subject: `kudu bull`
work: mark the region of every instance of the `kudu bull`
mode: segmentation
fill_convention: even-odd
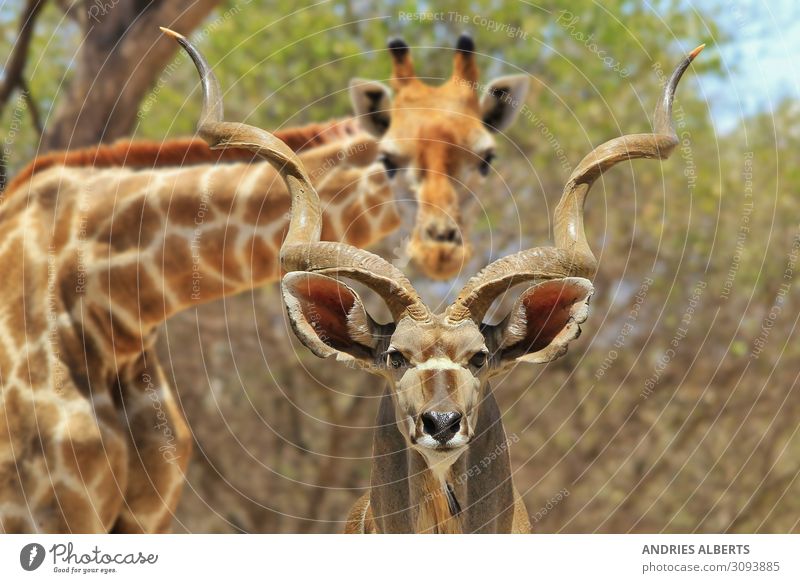
[[[554,246],[532,248],[496,260],[470,279],[452,304],[443,313],[434,314],[425,306],[405,275],[381,257],[343,243],[320,241],[320,203],[302,165],[286,145],[264,130],[243,124],[224,122],[220,87],[205,59],[184,37],[171,33],[194,60],[203,84],[203,106],[198,132],[214,148],[247,148],[269,160],[280,172],[292,194],[292,216],[281,252],[283,297],[295,334],[316,356],[354,363],[389,382],[379,405],[370,490],[353,506],[345,532],[530,532],[527,510],[512,483],[507,439],[488,379],[517,362],[544,363],[562,356],[585,322],[597,263],[584,233],[583,210],[587,193],[598,176],[621,161],[639,158],[667,159],[678,142],[671,120],[673,96],[681,76],[703,47],[693,50],[678,66],[666,84],[656,110],[653,133],[625,135],[602,144],[584,158],[570,176],[555,211]],[[386,325],[373,321],[356,292],[338,279],[349,278],[380,294],[394,319]],[[535,282],[518,297],[510,313],[497,325],[482,321],[494,300],[511,287],[526,282]]]

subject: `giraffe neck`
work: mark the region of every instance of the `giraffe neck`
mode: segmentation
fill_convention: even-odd
[[[279,250],[288,222],[290,200],[282,180],[268,163],[230,164],[148,170],[117,168],[102,169],[55,167],[32,177],[25,196],[12,197],[8,200],[25,209],[33,200],[45,211],[53,227],[48,251],[67,313],[87,333],[118,356],[139,354],[162,322],[177,313],[197,305],[263,285],[279,278]],[[365,247],[393,231],[399,223],[391,191],[383,171],[374,163],[375,141],[363,136],[333,143],[300,154],[323,203],[323,239],[344,241]],[[14,212],[13,205],[3,205],[4,213]]]

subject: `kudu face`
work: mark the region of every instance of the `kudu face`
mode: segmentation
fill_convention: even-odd
[[[357,79],[351,80],[350,89],[354,109],[364,129],[380,138],[379,157],[396,191],[417,201],[417,215],[407,252],[425,274],[434,279],[447,279],[456,274],[470,257],[471,250],[462,216],[462,210],[469,197],[479,189],[495,157],[494,133],[506,129],[512,124],[523,104],[528,87],[528,77],[524,75],[507,76],[491,81],[484,87],[479,85],[473,40],[462,34],[456,47],[452,77],[441,86],[429,86],[415,76],[409,48],[403,40],[395,39],[388,44],[393,63],[391,84],[394,91],[382,83]]]
[[[283,282],[284,298],[293,328],[303,343],[319,356],[335,355],[338,360],[350,362],[388,380],[392,389],[397,425],[409,445],[421,454],[431,468],[447,469],[469,445],[475,433],[475,424],[489,378],[516,361],[547,362],[563,354],[569,341],[577,337],[588,312],[587,302],[592,293],[591,283],[587,279],[573,277],[561,278],[535,285],[522,294],[507,317],[498,325],[478,324],[471,318],[457,319],[452,305],[444,314],[432,315],[423,306],[424,318],[401,315],[394,323],[379,325],[365,311],[362,301],[353,289],[328,276],[304,272],[288,273]]]
[[[397,426],[410,446],[420,453],[434,472],[445,469],[468,447],[475,434],[475,422],[490,376],[517,361],[544,363],[563,355],[588,315],[588,301],[593,292],[590,280],[598,266],[583,231],[583,211],[586,195],[596,179],[615,164],[635,158],[667,158],[678,143],[671,121],[673,95],[679,80],[702,46],[691,52],[674,71],[657,106],[653,133],[624,135],[600,145],[580,162],[567,182],[554,215],[555,246],[528,249],[497,260],[468,281],[454,302],[441,314],[432,314],[402,272],[380,257],[346,244],[320,241],[321,215],[319,200],[298,158],[285,144],[260,128],[223,121],[220,86],[203,57],[186,39],[168,30],[188,52],[199,70],[203,85],[204,101],[198,131],[213,148],[248,148],[270,161],[282,175],[292,196],[292,213],[289,228],[281,250],[283,296],[290,322],[298,338],[317,356],[355,363],[391,382]],[[338,279],[356,280],[380,295],[393,315],[393,322],[379,325],[370,317],[357,293]],[[482,321],[494,301],[513,286],[536,282],[520,295],[509,314],[497,325]]]

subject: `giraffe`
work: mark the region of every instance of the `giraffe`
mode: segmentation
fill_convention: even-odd
[[[0,249],[6,270],[0,289],[5,300],[0,311],[0,532],[168,532],[180,494],[191,449],[190,433],[153,349],[160,323],[180,311],[277,280],[280,275],[278,252],[288,222],[289,194],[277,172],[266,162],[254,163],[245,151],[217,155],[196,139],[164,144],[117,143],[75,152],[49,154],[31,163],[6,189],[0,211],[3,238]],[[317,146],[299,153],[325,200],[324,237],[368,246],[398,228],[399,220],[384,168],[375,163],[376,141],[364,133],[352,134],[353,124],[347,120],[336,128],[329,124],[284,134],[300,151],[308,141]]]
[[[417,205],[416,217],[406,250],[413,263],[429,278],[442,280],[451,278],[464,268],[472,253],[465,212],[471,195],[478,195],[496,157],[496,135],[511,127],[524,107],[530,79],[527,74],[508,75],[480,83],[474,40],[466,33],[458,38],[454,52],[452,75],[440,85],[430,85],[416,75],[409,45],[400,38],[391,39],[387,46],[392,59],[391,87],[378,81],[355,78],[350,81],[350,93],[354,111],[364,129],[379,139],[378,156],[400,197],[416,200]]]

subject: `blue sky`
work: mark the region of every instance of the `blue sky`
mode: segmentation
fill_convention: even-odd
[[[725,132],[740,124],[742,116],[759,111],[770,111],[783,99],[799,100],[800,96],[800,83],[797,78],[800,71],[800,2],[796,0],[752,0],[741,2],[713,2],[714,6],[722,8],[719,21],[722,27],[733,35],[732,42],[708,48],[719,51],[728,73],[723,78],[705,79],[703,84],[718,131]],[[701,7],[703,2],[691,2],[690,5]]]

